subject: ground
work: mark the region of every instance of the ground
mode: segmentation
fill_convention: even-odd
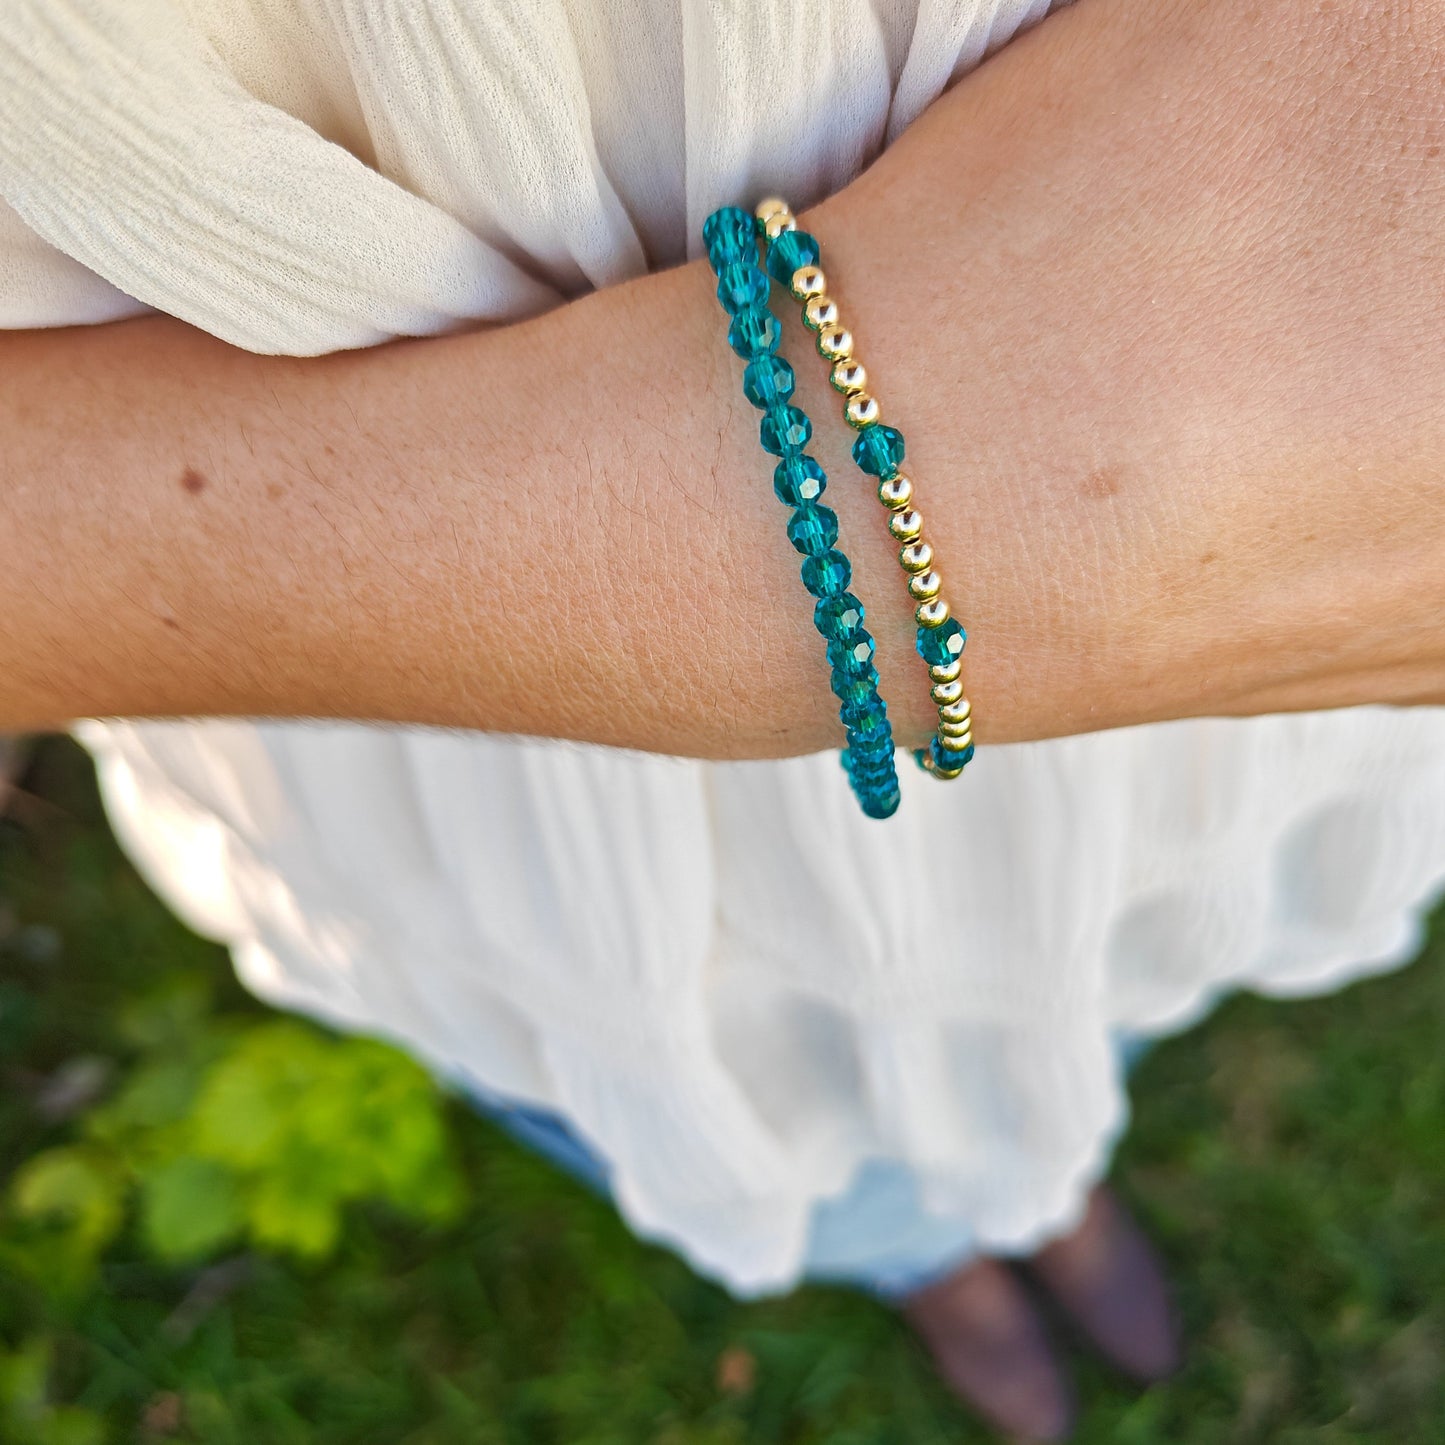
[[[885,1309],[841,1291],[811,1288],[781,1300],[744,1306],[626,1233],[606,1205],[511,1144],[400,1061],[305,1026],[284,1024],[234,986],[223,954],[177,925],[124,864],[105,830],[80,752],[58,740],[44,747],[0,841],[0,1442],[40,1445],[189,1441],[218,1445],[933,1445],[989,1439],[936,1386],[918,1349]],[[1143,1394],[1083,1365],[1081,1441],[1124,1445],[1362,1441],[1434,1445],[1445,1433],[1445,931],[1412,967],[1322,1000],[1287,1005],[1237,997],[1203,1027],[1157,1048],[1134,1075],[1135,1123],[1116,1167],[1116,1182],[1161,1242],[1177,1281],[1191,1349],[1178,1380]],[[324,1147],[331,1135],[386,1130],[389,1109],[406,1113],[410,1157],[390,1172]],[[288,1105],[272,1119],[263,1088],[284,1073]],[[347,1113],[362,1092],[373,1114]]]

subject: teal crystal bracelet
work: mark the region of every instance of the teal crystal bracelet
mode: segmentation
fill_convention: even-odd
[[[716,277],[718,300],[731,318],[728,343],[744,361],[743,388],[748,400],[761,411],[760,438],[763,449],[779,458],[772,475],[775,494],[791,511],[786,535],[802,557],[801,573],[804,586],[815,599],[814,625],[826,640],[832,690],[838,698],[846,742],[840,759],[862,810],[868,817],[885,818],[896,812],[900,802],[892,732],[873,663],[874,641],[864,625],[864,605],[848,590],[852,565],[838,546],[838,516],[819,502],[828,482],[822,466],[804,451],[813,433],[808,415],[791,401],[796,378],[789,363],[777,354],[782,328],[769,306],[770,282],[760,264],[755,217],[737,207],[722,207],[707,218],[703,228],[704,247]]]
[[[962,683],[962,655],[967,636],[942,595],[943,581],[934,566],[934,550],[923,534],[923,520],[915,506],[913,482],[899,469],[905,455],[903,433],[882,422],[880,404],[868,389],[867,373],[855,356],[853,333],[843,324],[837,303],[828,295],[819,242],[813,235],[798,229],[792,211],[784,200],[770,197],[756,208],[753,221],[765,239],[767,271],[801,304],[804,323],[814,333],[817,351],[830,365],[830,382],[843,398],[844,419],[858,432],[851,451],[859,469],[874,479],[879,499],[889,514],[889,531],[899,546],[898,558],[915,611],[917,652],[928,667],[932,700],[938,714],[937,730],[928,747],[914,752],[919,766],[936,778],[956,778],[974,755],[971,708]]]

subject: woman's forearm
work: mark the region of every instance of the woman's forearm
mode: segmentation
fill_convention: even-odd
[[[239,352],[167,318],[0,338],[0,434],[6,439],[0,527],[0,728],[55,724],[77,715],[257,714],[403,720],[572,737],[685,752],[746,755],[827,745],[830,695],[795,562],[705,268],[693,266],[590,297],[527,325],[316,359],[265,358]]]
[[[1445,247],[1438,23],[1386,5],[1344,34],[1293,2],[1254,18],[1237,4],[1132,6],[1086,0],[1017,42],[940,102],[874,168],[808,218],[824,241],[824,263],[889,417],[908,433],[910,467],[954,604],[971,630],[968,680],[984,741],[1040,736],[1172,716],[1445,696],[1445,513],[1437,480],[1445,453]],[[0,728],[45,725],[87,714],[353,716],[552,735],[707,756],[781,755],[830,745],[837,727],[820,647],[706,268],[693,265],[617,287],[520,326],[308,361],[250,356],[165,319],[0,339]],[[923,736],[929,712],[908,609],[877,506],[853,466],[820,365],[793,324],[787,340],[878,645],[883,683],[902,741]]]

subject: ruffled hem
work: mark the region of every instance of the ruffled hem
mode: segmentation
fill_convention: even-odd
[[[404,729],[228,723],[83,725],[118,834],[154,885],[192,926],[231,945],[242,980],[271,1002],[403,1043],[446,1077],[558,1112],[609,1162],[618,1206],[631,1225],[742,1295],[787,1289],[804,1269],[811,1215],[873,1160],[898,1160],[915,1174],[924,1208],[987,1253],[1025,1254],[1073,1221],[1128,1115],[1115,1042],[1122,1033],[1156,1036],[1190,1026],[1225,992],[1243,988],[1289,997],[1324,991],[1406,960],[1419,943],[1422,911],[1445,880],[1445,713],[1372,710],[1310,717],[1191,723],[993,751],[969,791],[909,780],[901,819],[881,826],[857,819],[832,756],[772,764],[702,765],[581,747]]]

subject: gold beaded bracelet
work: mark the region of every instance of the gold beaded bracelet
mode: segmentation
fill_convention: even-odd
[[[920,766],[935,777],[956,778],[974,755],[970,707],[961,679],[965,633],[942,595],[943,580],[934,566],[934,551],[923,535],[923,520],[913,504],[913,483],[896,465],[903,459],[903,435],[882,423],[879,400],[867,389],[867,371],[855,357],[853,335],[843,323],[836,303],[828,294],[817,239],[799,229],[788,202],[772,196],[758,204],[754,214],[767,248],[767,269],[801,305],[804,324],[815,334],[817,351],[830,365],[830,384],[844,397],[843,417],[857,433],[852,453],[860,468],[878,478],[877,497],[890,514],[889,531],[900,545],[898,556],[915,609],[917,649],[929,669],[932,699],[938,714],[937,732],[927,748],[914,752]]]

